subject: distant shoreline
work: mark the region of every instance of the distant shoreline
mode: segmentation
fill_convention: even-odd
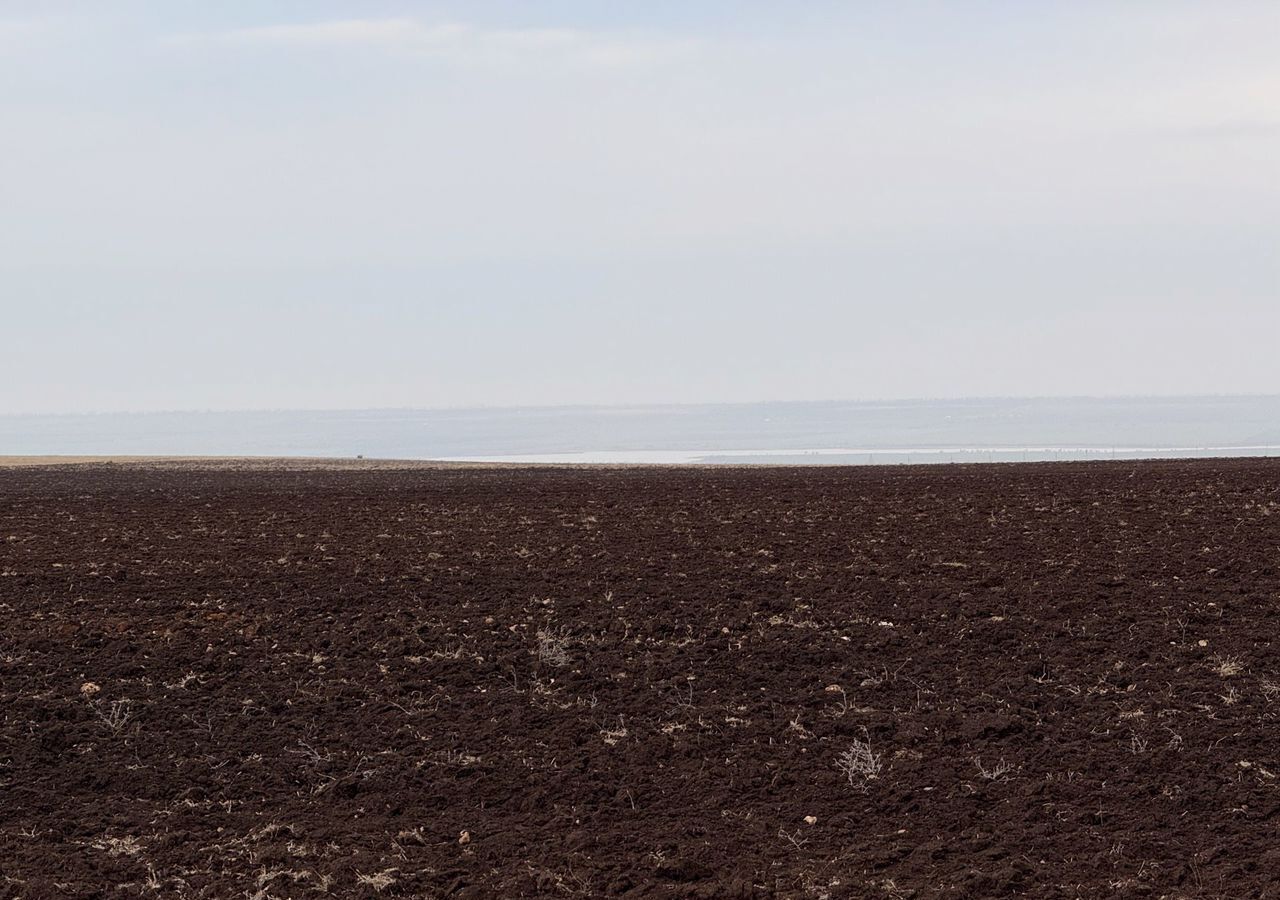
[[[448,461],[284,456],[208,456],[111,454],[107,455],[49,455],[0,455],[0,469],[48,467],[52,466],[101,465],[172,468],[249,469],[329,469],[432,468],[497,467],[493,464],[478,463],[474,464],[454,463]]]

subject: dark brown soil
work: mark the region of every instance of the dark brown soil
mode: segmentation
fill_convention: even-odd
[[[831,469],[379,469],[346,471],[101,465],[0,470],[0,898],[585,897],[1280,897],[1280,618],[1280,464],[1262,460]],[[870,755],[861,771],[842,772],[842,758],[861,743]]]

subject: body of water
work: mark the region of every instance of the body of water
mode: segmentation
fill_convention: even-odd
[[[282,411],[0,416],[0,455],[197,455],[350,457],[527,462],[857,464],[1280,455],[1280,396],[1243,397],[998,399],[861,403],[845,402],[440,410]]]

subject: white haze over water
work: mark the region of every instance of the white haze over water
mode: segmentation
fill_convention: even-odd
[[[1280,445],[1257,445],[1241,447],[1115,447],[1108,449],[1089,447],[1044,447],[846,448],[745,450],[676,450],[590,451],[567,453],[505,455],[445,458],[447,462],[613,465],[639,464],[651,465],[746,464],[868,465],[979,462],[1029,462],[1111,459],[1164,459],[1280,455]]]
[[[157,455],[350,457],[544,463],[592,463],[873,464],[1165,458],[1280,455],[1280,396],[1243,397],[991,399],[865,403],[847,402],[430,410],[279,411],[0,416],[0,455]]]

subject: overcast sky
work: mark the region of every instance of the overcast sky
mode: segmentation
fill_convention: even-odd
[[[428,406],[1280,391],[1280,2],[1261,2],[743,2],[396,2],[392,1],[0,2],[0,412]]]

